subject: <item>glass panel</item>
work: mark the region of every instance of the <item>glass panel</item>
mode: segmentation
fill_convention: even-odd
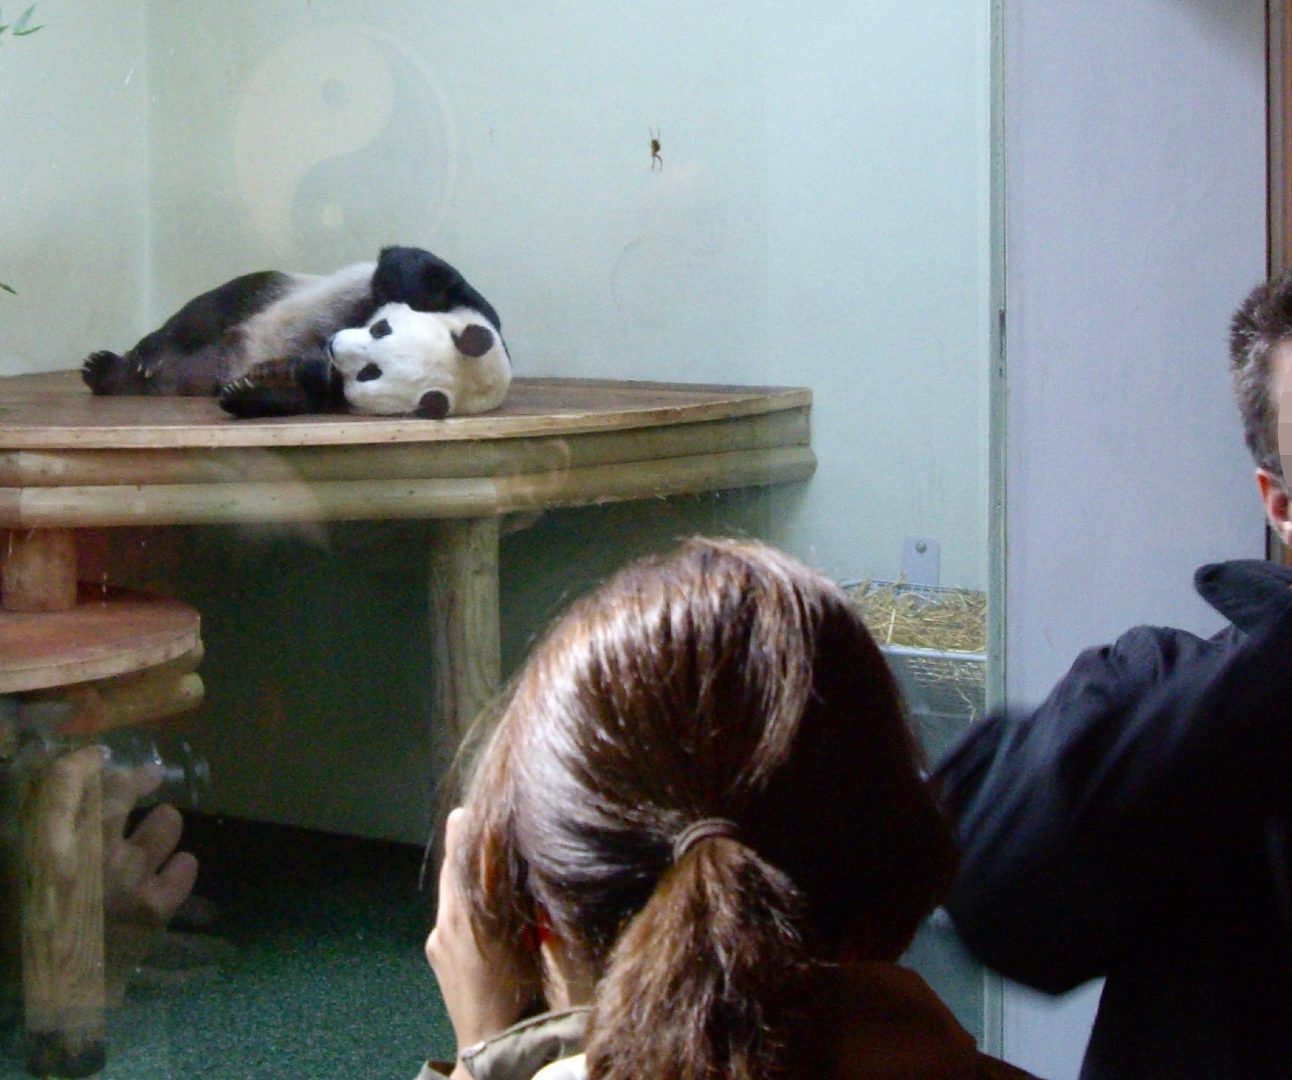
[[[107,745],[117,764],[160,762],[166,799],[184,809],[184,843],[201,864],[194,894],[149,953],[108,976],[105,1076],[410,1075],[428,1053],[453,1054],[452,1036],[421,946],[434,910],[434,873],[421,873],[459,728],[570,601],[630,559],[697,533],[763,537],[849,587],[896,669],[932,759],[985,705],[995,661],[986,614],[993,587],[990,498],[994,289],[991,1],[827,0],[453,5],[422,0],[98,0],[0,4],[0,375],[21,377],[0,386],[0,526],[22,550],[55,551],[58,529],[75,530],[82,606],[125,586],[179,599],[200,614],[203,649],[147,692],[167,707],[128,707],[131,672],[95,672],[39,689],[0,680],[0,792],[6,808],[0,1075],[23,1075],[33,990],[22,982],[19,863],[30,834],[31,779],[82,742]],[[77,380],[35,383],[101,349],[123,352],[201,292],[254,269],[330,274],[395,243],[424,247],[453,263],[499,312],[515,375],[504,415],[543,377],[615,381],[599,414],[573,383],[545,388],[543,420],[483,437],[374,426],[371,442],[434,446],[426,455],[352,451],[366,436],[302,448],[342,415],[243,428],[208,401],[202,422],[185,427],[162,398],[140,398],[112,436],[86,435],[60,408],[89,402],[92,428],[126,399],[91,398]],[[986,978],[935,917],[909,955],[982,1042],[993,1043]],[[97,721],[65,722],[88,707],[67,685],[107,696]],[[767,395],[760,388],[807,388],[812,399]],[[178,700],[200,674],[203,700]]]

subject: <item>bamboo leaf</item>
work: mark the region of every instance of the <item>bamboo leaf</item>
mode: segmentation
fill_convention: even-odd
[[[14,296],[18,295],[15,289],[4,283],[0,281],[0,289]]]
[[[13,25],[13,36],[22,36],[35,32],[42,28],[39,26],[28,29],[28,24],[34,12],[36,6],[34,3],[27,8]]]

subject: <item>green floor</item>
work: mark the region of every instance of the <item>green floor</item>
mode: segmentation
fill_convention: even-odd
[[[185,927],[135,981],[123,1006],[110,1012],[107,1080],[164,1080],[201,1077],[216,1080],[271,1080],[308,1077],[324,1080],[412,1080],[425,1056],[452,1057],[453,1039],[421,947],[433,916],[433,894],[417,887],[423,851],[418,847],[217,818],[187,813],[184,846],[201,860],[198,893],[213,904],[214,922],[199,932]],[[984,983],[981,969],[966,956],[944,921],[935,918],[919,935],[906,961],[922,972],[971,1032],[982,1036]],[[24,1077],[20,1030],[12,1013],[4,1019],[0,1077]]]
[[[415,847],[188,815],[184,844],[202,860],[199,893],[215,902],[215,922],[200,934],[180,934],[131,988],[124,1006],[109,1016],[109,1080],[158,1080],[197,1077],[239,1080],[312,1077],[411,1080],[428,1053],[452,1055],[452,1039],[421,947],[433,913],[433,896],[417,889],[422,852]],[[11,1022],[6,1032],[0,1076],[23,1076],[20,1035]]]

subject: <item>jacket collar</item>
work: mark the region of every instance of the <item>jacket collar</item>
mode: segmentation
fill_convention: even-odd
[[[977,1052],[973,1038],[918,974],[895,964],[869,962],[839,966],[827,965],[816,970],[806,996],[811,1005],[813,1029],[805,1049],[814,1059],[802,1062],[804,1074],[843,1080],[958,1080],[983,1076],[1025,1076],[991,1070]],[[467,1062],[473,1075],[505,1078],[524,1076],[539,1080],[586,1080],[586,1062],[582,1054],[557,1061],[536,1075],[515,1068],[478,1070],[479,1061]]]
[[[1292,607],[1292,567],[1284,567],[1269,560],[1235,560],[1202,566],[1194,574],[1195,589],[1210,605],[1243,632],[1251,633],[1264,626]]]

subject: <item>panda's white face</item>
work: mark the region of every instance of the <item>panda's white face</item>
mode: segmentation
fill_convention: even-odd
[[[480,313],[470,308],[458,308],[446,313],[418,312],[399,302],[378,309],[366,326],[339,331],[331,339],[332,363],[343,377],[345,397],[355,412],[380,415],[416,414],[435,419],[483,412],[498,406],[505,396],[511,379],[510,361],[500,336]]]

